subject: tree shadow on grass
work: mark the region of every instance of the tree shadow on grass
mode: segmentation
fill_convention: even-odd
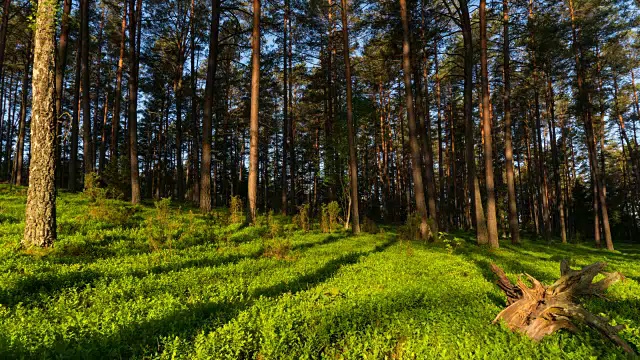
[[[285,282],[253,291],[241,300],[219,300],[187,305],[188,309],[178,310],[162,318],[126,325],[114,334],[88,334],[82,337],[61,340],[51,347],[43,347],[36,349],[24,349],[21,344],[13,344],[13,349],[0,350],[0,355],[21,356],[30,358],[41,357],[122,358],[142,357],[162,351],[159,344],[159,338],[178,336],[183,339],[190,339],[199,333],[225,324],[262,297],[275,298],[287,293],[296,293],[315,286],[330,279],[344,266],[356,263],[359,259],[384,250],[395,243],[395,238],[368,251],[350,253],[329,261],[314,271],[289,282]],[[8,344],[8,340],[0,335],[0,343]]]
[[[333,234],[326,236],[323,240],[312,242],[307,242],[299,244],[294,245],[292,248],[293,251],[300,250],[305,250],[318,246],[325,245],[337,242],[339,240],[343,239],[347,237],[346,235],[342,235]]]
[[[232,265],[248,259],[259,259],[263,254],[263,249],[247,254],[233,254],[220,256],[191,259],[177,262],[170,262],[143,269],[126,269],[119,273],[113,274],[106,273],[92,269],[84,269],[61,274],[53,272],[42,272],[32,275],[25,275],[20,277],[10,289],[0,289],[0,304],[11,307],[19,303],[28,304],[35,304],[45,301],[52,295],[65,289],[92,286],[100,280],[106,278],[114,280],[128,276],[143,278],[151,274],[161,274],[180,271],[192,268],[219,267]],[[336,236],[329,236],[322,240],[303,244],[297,248],[307,250],[314,247],[333,243],[341,238]],[[69,255],[60,259],[68,259],[63,263],[69,263]]]

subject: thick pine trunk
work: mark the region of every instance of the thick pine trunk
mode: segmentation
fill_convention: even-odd
[[[37,246],[44,247],[53,245],[56,238],[56,202],[55,178],[56,154],[55,71],[55,25],[56,3],[42,0],[38,3],[36,18],[34,60],[32,88],[33,99],[31,133],[31,169],[29,175],[29,184],[26,208],[24,238],[22,242],[23,246]]]

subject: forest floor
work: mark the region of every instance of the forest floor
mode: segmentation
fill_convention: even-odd
[[[449,235],[446,242],[436,245],[399,240],[394,227],[383,227],[379,233],[354,236],[340,230],[328,234],[312,228],[309,232],[294,229],[285,217],[274,217],[253,228],[229,223],[224,209],[205,216],[192,209],[163,203],[135,206],[112,200],[91,201],[87,195],[61,193],[58,200],[58,241],[52,250],[21,250],[19,244],[23,233],[26,189],[0,185],[0,358],[128,358],[281,359],[342,358],[347,359],[514,358],[601,359],[625,357],[624,353],[594,331],[583,327],[577,335],[562,330],[538,343],[491,322],[506,303],[488,266],[492,261],[500,265],[512,279],[523,271],[548,284],[559,277],[559,261],[568,256],[575,267],[606,260],[610,270],[621,271],[628,279],[609,288],[606,299],[590,299],[584,303],[594,314],[607,314],[613,322],[627,325],[620,335],[636,349],[640,349],[640,245],[617,244],[617,252],[606,252],[584,245],[526,241],[518,247],[503,241],[500,250],[492,251],[475,245],[466,234]]]

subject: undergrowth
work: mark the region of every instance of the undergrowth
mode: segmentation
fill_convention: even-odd
[[[135,207],[117,200],[61,192],[58,201],[59,240],[53,249],[25,251],[18,247],[24,228],[25,189],[0,185],[0,358],[315,359],[418,359],[455,358],[528,359],[532,358],[601,359],[626,358],[620,350],[589,328],[574,334],[562,331],[537,343],[490,322],[505,305],[504,296],[496,286],[488,265],[494,261],[512,278],[525,272],[549,284],[559,277],[559,261],[568,256],[576,267],[599,261],[608,261],[610,270],[621,271],[628,279],[611,287],[605,299],[590,299],[585,304],[594,314],[606,313],[614,323],[627,325],[620,335],[638,350],[640,343],[640,246],[617,244],[618,252],[606,252],[584,245],[524,241],[519,247],[502,242],[501,249],[492,251],[476,246],[468,233],[439,233],[440,242],[433,244],[415,240],[416,225],[411,219],[404,227],[380,227],[352,237],[337,224],[338,213],[320,208],[320,225],[309,219],[309,228],[291,227],[291,218],[267,212],[254,226],[246,226],[241,203],[239,213],[217,210],[204,215],[194,208],[166,200]]]

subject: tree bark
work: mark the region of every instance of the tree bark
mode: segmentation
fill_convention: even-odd
[[[81,66],[80,66],[82,35],[80,31],[77,46],[75,60],[76,67],[75,74],[73,108],[73,112],[71,122],[71,136],[70,153],[69,174],[68,187],[69,191],[73,192],[77,191],[77,166],[79,127],[80,100]]]
[[[29,184],[26,208],[24,237],[22,241],[23,246],[34,246],[47,247],[53,245],[56,238],[56,192],[55,187],[56,147],[55,68],[55,27],[56,5],[54,1],[41,0],[38,4],[36,16],[34,62],[32,88],[33,100],[31,134],[31,167],[29,175]]]
[[[473,77],[473,50],[472,29],[467,0],[460,0],[460,15],[464,47],[464,103],[465,125],[465,140],[467,171],[467,178],[471,203],[471,210],[473,214],[472,220],[476,228],[477,240],[479,244],[487,244],[488,240],[487,225],[482,204],[479,182],[476,172],[475,156],[474,151],[475,144],[474,137],[474,123],[472,115],[473,111],[472,107]]]
[[[131,189],[131,200],[134,205],[140,203],[141,197],[139,178],[137,132],[137,108],[138,88],[139,58],[137,49],[140,41],[137,29],[139,25],[139,17],[141,14],[142,0],[129,0],[129,42],[130,46],[129,57],[129,92],[128,117],[129,125],[128,129],[129,135],[129,146]]]
[[[511,107],[511,81],[510,58],[509,14],[509,0],[503,0],[503,65],[504,87],[504,95],[503,99],[504,107],[505,137],[505,159],[508,200],[508,215],[511,239],[512,244],[516,244],[520,242],[519,233],[519,226],[517,212],[517,203],[515,187],[515,179],[513,161],[512,130]]]
[[[211,211],[211,139],[212,117],[213,97],[215,86],[215,78],[217,66],[219,25],[220,19],[220,0],[212,0],[212,17],[210,33],[210,39],[208,64],[203,113],[202,138],[202,158],[200,184],[200,210],[204,212]]]
[[[32,40],[30,36],[27,43],[22,83],[22,90],[21,107],[19,123],[18,140],[16,146],[16,150],[14,170],[15,175],[13,181],[15,185],[22,185],[23,159],[25,134],[26,130],[26,124],[28,101],[29,73],[32,60],[31,52],[32,44]]]
[[[409,141],[411,152],[412,175],[414,184],[414,194],[417,212],[421,219],[420,230],[421,238],[426,239],[429,235],[428,218],[424,192],[424,188],[422,174],[422,157],[417,135],[417,129],[414,109],[411,78],[411,60],[409,18],[407,7],[406,0],[400,0],[400,12],[403,31],[403,58],[402,62],[408,125],[409,131]]]
[[[70,30],[69,21],[72,4],[72,0],[63,0],[63,10],[62,14],[60,36],[58,42],[58,56],[56,64],[56,113],[58,117],[56,121],[56,158],[58,162],[57,167],[59,175],[59,185],[61,185],[62,179],[61,168],[62,163],[60,142],[62,133],[62,123],[64,125],[62,109],[62,102],[64,91],[64,79],[67,60],[68,40]]]
[[[342,28],[343,52],[345,66],[345,70],[347,113],[347,121],[349,156],[349,173],[350,181],[351,209],[352,231],[355,234],[360,233],[359,204],[356,149],[356,136],[353,121],[352,92],[351,73],[350,54],[349,37],[348,33],[347,0],[341,0],[342,10],[341,8]]]
[[[288,48],[287,43],[288,37],[289,5],[289,0],[285,0],[283,32],[283,119],[282,158],[281,196],[282,212],[286,216],[288,204],[287,194],[288,190],[287,173],[288,145],[289,130],[288,111],[288,69],[287,65],[288,55]]]
[[[123,14],[121,24],[121,38],[120,42],[118,63],[116,73],[116,84],[114,96],[114,105],[112,121],[110,152],[110,161],[111,165],[114,169],[117,168],[118,150],[118,145],[121,110],[122,88],[122,79],[125,50],[127,21],[127,1],[123,0]]]
[[[257,213],[257,193],[258,171],[258,161],[259,125],[258,120],[259,116],[260,64],[260,25],[261,5],[260,0],[253,0],[253,19],[251,64],[252,68],[251,89],[250,116],[250,151],[249,164],[248,187],[249,213],[249,219],[252,224],[255,224]]]
[[[90,77],[89,56],[90,36],[88,23],[89,21],[89,0],[81,0],[81,30],[83,34],[81,44],[81,53],[82,79],[81,83],[82,89],[82,109],[83,131],[83,151],[84,173],[87,174],[94,171],[95,162],[93,145],[91,121],[90,102]]]
[[[481,76],[482,98],[482,115],[484,142],[485,174],[485,181],[487,193],[487,216],[488,242],[491,248],[499,248],[496,212],[494,177],[491,116],[490,107],[490,99],[488,73],[487,39],[486,0],[480,0],[480,6],[479,10],[480,16],[480,33],[481,55]]]

